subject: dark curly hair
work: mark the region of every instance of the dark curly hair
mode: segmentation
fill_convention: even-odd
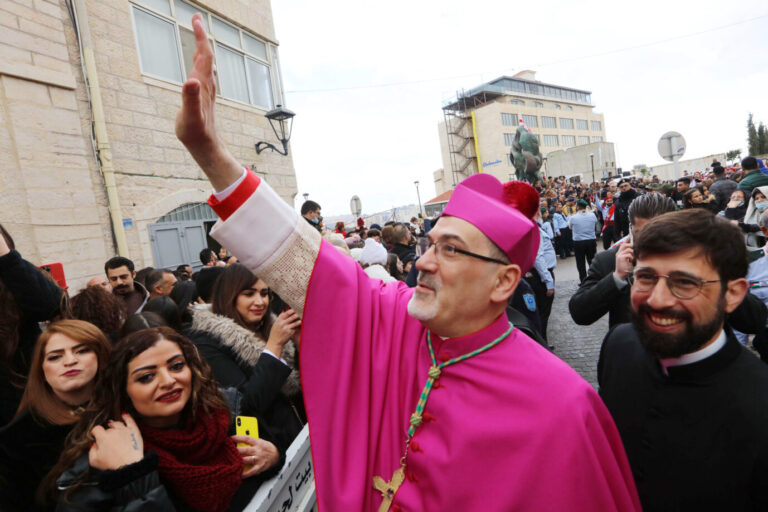
[[[126,312],[122,302],[111,293],[98,286],[92,286],[84,289],[70,299],[70,309],[72,318],[89,322],[97,327],[108,336],[115,332],[119,332],[126,318]]]

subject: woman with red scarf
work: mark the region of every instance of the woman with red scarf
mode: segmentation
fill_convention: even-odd
[[[211,375],[210,369],[190,341],[169,328],[163,327],[139,331],[121,340],[115,347],[104,377],[99,383],[95,397],[73,431],[70,442],[53,471],[61,474],[56,483],[60,493],[57,510],[178,510],[218,512],[243,510],[262,481],[278,471],[284,459],[273,443],[262,438],[269,433],[260,425],[261,439],[229,435],[231,421],[229,407]],[[244,448],[234,443],[248,443]]]

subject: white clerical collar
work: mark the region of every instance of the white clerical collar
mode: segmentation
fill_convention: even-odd
[[[725,331],[721,329],[720,334],[713,343],[697,351],[683,355],[679,357],[662,359],[659,360],[663,368],[665,374],[667,374],[667,367],[687,365],[701,361],[717,353],[726,343],[726,336]]]

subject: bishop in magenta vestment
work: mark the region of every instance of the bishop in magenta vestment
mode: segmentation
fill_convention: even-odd
[[[372,482],[376,475],[387,481],[400,466],[411,418],[432,364],[424,326],[406,311],[413,291],[403,283],[387,283],[369,278],[357,263],[334,248],[254,174],[247,170],[238,182],[213,196],[209,202],[221,218],[211,233],[303,317],[300,347],[301,377],[309,423],[319,510],[337,512],[378,510],[383,498]],[[443,369],[424,409],[423,418],[410,443],[404,481],[395,494],[390,510],[406,512],[429,511],[616,511],[641,510],[623,446],[612,419],[594,389],[569,366],[515,328],[506,339],[481,354]],[[501,336],[510,326],[504,314],[482,330],[460,338],[446,339],[430,336],[438,364],[473,351]]]

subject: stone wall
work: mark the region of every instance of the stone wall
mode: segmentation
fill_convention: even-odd
[[[0,221],[8,225],[24,255],[36,263],[62,261],[75,292],[92,276],[103,272],[103,262],[115,253],[103,182],[91,144],[91,112],[81,66],[80,53],[72,22],[63,0],[33,0],[22,3],[8,0],[0,3],[0,161],[4,173],[0,173]],[[174,135],[174,120],[181,102],[180,85],[147,77],[141,73],[129,3],[125,0],[86,0],[87,20],[90,30],[123,219],[133,219],[133,226],[125,229],[130,256],[138,268],[154,263],[147,226],[167,212],[186,203],[206,201],[211,185]],[[262,175],[291,206],[297,190],[292,158],[268,151],[256,156],[254,144],[262,140],[276,142],[262,109],[220,98],[217,102],[217,127],[235,157]],[[200,3],[203,7],[265,39],[275,41],[274,27],[269,0],[217,0]]]
[[[67,12],[60,3],[43,0],[20,3],[8,0],[0,4],[0,104],[0,220],[10,232],[23,256],[37,265],[59,261],[64,263],[70,291],[76,291],[93,275],[99,273],[111,250],[111,238],[101,179],[96,166],[87,123],[80,113],[85,91],[77,86],[81,82],[79,69],[72,63],[68,32],[69,24]]]

